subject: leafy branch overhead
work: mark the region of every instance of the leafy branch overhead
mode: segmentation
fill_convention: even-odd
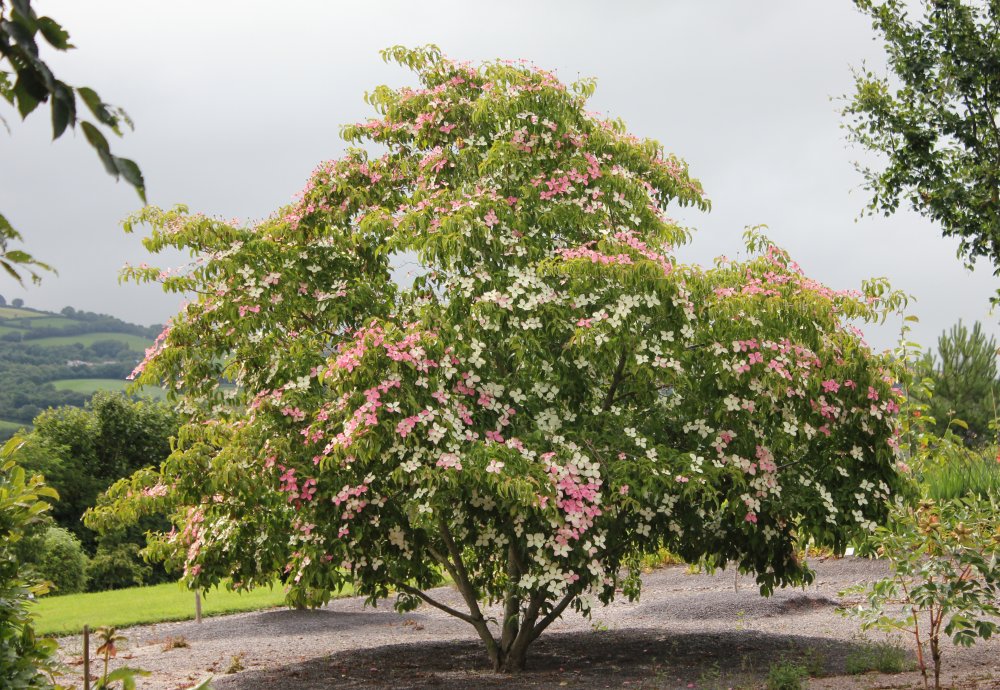
[[[970,263],[981,257],[990,260],[1000,271],[1000,33],[997,25],[1000,3],[977,0],[922,0],[923,12],[912,12],[911,4],[896,0],[854,0],[859,8],[872,19],[874,29],[884,38],[891,79],[864,69],[857,71],[855,89],[843,111],[850,140],[886,157],[885,168],[859,166],[871,194],[870,211],[892,215],[902,203],[942,226],[944,236],[960,238],[958,254]]]
[[[60,51],[72,49],[67,31],[51,17],[36,15],[29,0],[0,0],[0,94],[24,119],[43,104],[48,103],[50,108],[53,139],[60,138],[68,128],[75,128],[78,123],[87,141],[97,153],[106,171],[117,179],[124,178],[137,192],[142,200],[146,201],[144,180],[139,167],[134,161],[114,155],[101,126],[121,137],[124,126],[134,127],[124,110],[105,103],[93,89],[88,87],[74,87],[58,79],[40,56],[39,36],[50,46]],[[27,270],[34,282],[40,282],[39,276],[30,266],[45,270],[53,270],[24,251],[8,249],[9,242],[21,240],[21,236],[4,216],[0,215],[0,264],[8,275],[22,283],[22,277],[18,269]],[[93,121],[78,116],[78,99],[82,102]],[[0,120],[9,131],[7,120],[0,116]]]

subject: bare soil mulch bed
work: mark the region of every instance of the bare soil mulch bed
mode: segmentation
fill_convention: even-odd
[[[773,664],[802,663],[815,673],[810,688],[922,688],[919,673],[844,675],[847,659],[886,637],[874,634],[862,638],[857,622],[836,614],[835,607],[847,603],[838,592],[851,585],[876,579],[885,573],[884,563],[851,558],[812,563],[818,578],[808,588],[777,591],[771,598],[762,598],[750,577],[735,578],[731,571],[712,575],[688,573],[684,567],[664,568],[646,575],[640,601],[619,601],[594,611],[590,621],[570,612],[551,626],[530,649],[526,672],[512,676],[491,673],[483,647],[470,626],[428,606],[403,616],[386,605],[366,609],[359,598],[340,599],[317,611],[276,610],[206,619],[201,625],[191,622],[141,626],[125,631],[130,641],[119,662],[154,672],[140,683],[141,688],[178,690],[211,673],[216,690],[261,690],[273,688],[446,688],[760,688]],[[946,679],[950,687],[969,689],[1000,689],[1000,643],[992,641],[967,648],[946,647]],[[446,587],[434,592],[434,597],[460,606],[460,596]],[[66,657],[80,652],[77,636],[60,641]],[[181,637],[188,647],[168,649],[164,641]]]

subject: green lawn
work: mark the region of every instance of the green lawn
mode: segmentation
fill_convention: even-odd
[[[176,582],[159,585],[101,592],[44,597],[33,605],[37,633],[45,635],[75,634],[81,632],[85,624],[92,628],[111,625],[118,627],[167,621],[189,620],[195,617],[195,595]],[[283,587],[277,583],[272,589],[264,588],[240,594],[219,587],[202,597],[202,612],[207,616],[277,607],[284,603]]]
[[[124,343],[137,352],[143,352],[152,344],[152,340],[134,334],[112,333],[89,333],[75,336],[55,336],[22,341],[26,345],[58,346],[79,343],[86,346],[91,345],[95,342],[103,340],[116,340]]]
[[[125,392],[131,382],[117,379],[99,378],[84,378],[80,379],[65,379],[55,380],[51,382],[57,390],[67,390],[86,393],[93,393],[97,391],[118,391]],[[158,387],[146,386],[137,393],[138,397],[147,397],[156,400],[166,400],[166,394],[164,390]]]

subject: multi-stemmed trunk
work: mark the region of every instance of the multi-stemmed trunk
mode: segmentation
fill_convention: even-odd
[[[473,585],[463,562],[461,551],[453,539],[446,523],[442,520],[440,524],[440,532],[446,552],[430,549],[432,556],[445,567],[467,606],[468,614],[435,600],[423,592],[404,583],[396,583],[401,589],[419,597],[429,604],[472,625],[484,643],[493,668],[496,672],[511,673],[524,671],[528,647],[566,608],[579,593],[578,588],[573,587],[557,602],[551,602],[542,591],[536,591],[526,598],[520,594],[517,585],[525,571],[522,557],[513,543],[508,547],[507,564],[508,587],[503,600],[503,619],[500,626],[499,637],[495,635],[479,604],[479,593]]]

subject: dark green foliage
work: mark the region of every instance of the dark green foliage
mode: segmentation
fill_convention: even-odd
[[[952,453],[946,462],[930,465],[922,472],[922,480],[927,496],[935,500],[944,501],[961,498],[974,498],[985,499],[1000,496],[1000,464],[997,460],[994,447],[980,451],[968,450],[963,453]]]
[[[90,561],[87,573],[90,585],[90,591],[98,591],[119,589],[149,584],[153,584],[153,567],[144,563],[139,555],[140,545],[133,543],[123,543],[108,547],[100,546],[95,555]]]
[[[31,564],[40,578],[51,583],[53,594],[68,594],[83,591],[86,583],[87,559],[79,540],[65,528],[53,526],[44,531],[40,552],[36,554],[36,560]]]
[[[884,169],[862,168],[871,197],[870,210],[890,215],[903,203],[942,226],[943,235],[960,239],[959,254],[970,263],[983,256],[1000,271],[1000,123],[996,120],[1000,96],[1000,3],[981,0],[921,0],[919,10],[903,0],[855,0],[855,4],[872,19],[874,29],[884,39],[891,80],[863,69],[856,72],[856,89],[843,111],[851,140],[887,158]]]
[[[142,355],[112,337],[118,333],[152,339],[160,332],[160,326],[146,327],[128,323],[111,316],[78,310],[68,307],[59,315],[42,311],[27,317],[0,319],[0,324],[7,332],[0,334],[0,419],[29,426],[34,417],[47,408],[68,405],[82,407],[91,396],[89,392],[56,389],[49,381],[76,378],[108,378],[124,380]],[[38,339],[53,336],[74,336],[93,333],[109,334],[107,339],[97,340],[88,346],[81,344],[58,345],[38,344]],[[10,435],[10,431],[0,431],[0,440]]]
[[[0,688],[36,688],[53,687],[55,641],[36,639],[27,605],[30,597],[42,594],[47,590],[43,584],[30,580],[15,550],[17,544],[32,525],[41,520],[49,505],[42,497],[54,498],[56,493],[46,486],[40,476],[29,477],[10,457],[17,443],[15,439],[0,449]]]
[[[57,139],[79,122],[86,141],[95,149],[106,171],[117,179],[123,176],[145,202],[144,180],[138,167],[133,161],[113,155],[99,125],[120,136],[124,125],[131,128],[131,121],[123,110],[105,103],[93,89],[86,87],[74,87],[56,78],[42,57],[39,44],[61,51],[72,49],[68,32],[52,18],[36,15],[30,0],[0,0],[0,96],[13,106],[23,120],[39,106],[46,103],[50,105],[53,140]],[[35,283],[41,279],[34,269],[52,270],[49,266],[36,260],[27,252],[8,248],[9,242],[23,239],[5,217],[0,214],[0,268],[20,283],[24,281],[18,270],[27,271]],[[94,122],[78,117],[78,98],[89,113]],[[6,121],[0,116],[0,122],[6,126]]]
[[[787,662],[783,662],[778,664],[771,664],[766,683],[767,690],[799,690],[804,687],[808,679],[809,675],[805,666],[797,663]]]
[[[981,446],[992,442],[996,438],[989,427],[994,418],[1000,393],[997,378],[997,364],[998,342],[991,336],[987,337],[980,323],[976,321],[971,330],[960,321],[949,330],[940,335],[936,354],[927,353],[918,364],[921,375],[931,378],[934,384],[932,396],[927,401],[936,423],[935,430],[940,436],[950,424],[959,424],[952,430],[961,435],[968,446]]]
[[[157,464],[170,454],[170,438],[177,430],[177,418],[167,405],[142,401],[136,402],[119,393],[98,392],[84,408],[62,407],[44,412],[34,419],[34,431],[28,435],[18,455],[19,461],[32,470],[42,472],[48,481],[60,494],[60,499],[53,507],[52,514],[57,524],[67,528],[80,539],[88,553],[93,553],[97,545],[97,535],[82,524],[81,517],[86,509],[95,504],[97,496],[115,481],[141,468]]]

